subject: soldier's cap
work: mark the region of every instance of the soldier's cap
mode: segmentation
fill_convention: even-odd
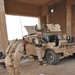
[[[42,35],[42,32],[37,32],[37,35]]]

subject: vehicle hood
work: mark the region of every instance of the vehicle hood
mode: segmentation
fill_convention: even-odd
[[[37,33],[36,29],[35,31],[35,26],[24,26],[26,29],[29,35],[30,34]]]

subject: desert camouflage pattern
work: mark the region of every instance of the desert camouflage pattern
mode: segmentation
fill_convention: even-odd
[[[75,53],[75,43],[68,43],[67,40],[63,40],[65,39],[59,41],[59,46],[55,47],[55,42],[49,43],[47,43],[44,49],[42,47],[42,57],[44,57],[46,50],[51,49],[55,51],[55,53],[59,53],[59,54],[63,53],[63,56],[60,56],[60,59],[74,54],[72,53]],[[36,47],[32,44],[28,44],[26,47],[26,53],[29,55],[34,55],[38,56],[37,52],[36,51]],[[37,48],[37,50],[38,50],[38,49]]]
[[[60,34],[63,35],[63,39],[61,40],[59,40],[59,46],[55,47],[55,42],[50,42],[52,43],[49,42],[46,44],[45,49],[42,50],[42,57],[44,57],[47,50],[50,49],[54,50],[55,53],[60,54],[60,59],[74,54],[72,53],[75,53],[75,43],[74,42],[70,43],[67,42],[66,37],[68,35],[64,34]],[[58,24],[52,25],[54,24],[47,24],[47,27],[50,32],[47,33],[52,34],[56,34],[56,35],[60,33],[61,33],[61,26]],[[32,44],[28,44],[28,47],[27,45],[26,50],[27,54],[36,55],[37,56],[36,50],[34,45]],[[31,40],[34,38],[36,38],[37,34],[36,36],[36,32],[35,30],[35,34],[31,35],[26,35],[28,36],[32,39]],[[29,31],[27,28],[28,32],[29,32]],[[39,31],[41,31],[40,29]],[[37,31],[38,31],[38,30],[37,29]],[[62,56],[62,54],[63,54],[63,55]]]
[[[5,61],[6,67],[8,71],[9,75],[20,75],[19,69],[19,65],[21,60],[24,53],[24,49],[23,42],[22,40],[13,40],[6,50],[6,54]]]
[[[35,48],[37,54],[38,60],[39,61],[43,61],[42,56],[42,48],[36,47]]]

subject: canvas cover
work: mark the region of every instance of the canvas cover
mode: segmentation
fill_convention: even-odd
[[[61,26],[58,24],[52,25],[54,24],[46,24],[48,28],[51,32],[61,32]],[[26,29],[29,35],[30,34],[37,33],[36,29],[35,31],[35,26],[24,26]]]
[[[61,32],[61,26],[58,24],[46,24],[48,28],[51,32]]]

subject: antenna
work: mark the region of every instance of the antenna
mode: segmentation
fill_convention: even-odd
[[[22,38],[23,40],[23,34],[22,25],[21,16],[19,16],[20,18],[20,22],[21,28]]]

